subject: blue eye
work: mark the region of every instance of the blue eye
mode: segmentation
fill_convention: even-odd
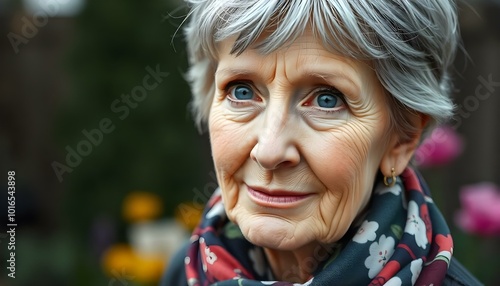
[[[327,94],[323,93],[323,94],[318,95],[316,99],[318,106],[324,108],[332,108],[336,107],[339,100],[338,96],[331,94]]]
[[[254,94],[253,90],[249,87],[245,85],[237,85],[233,88],[232,92],[232,96],[233,95],[235,99],[240,100],[250,100],[254,98]]]

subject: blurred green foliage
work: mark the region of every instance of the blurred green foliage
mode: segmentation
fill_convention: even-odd
[[[205,139],[198,134],[187,107],[190,98],[188,87],[183,78],[186,67],[186,55],[181,38],[183,31],[177,31],[185,10],[176,2],[154,0],[145,2],[109,0],[105,1],[88,1],[86,8],[76,20],[76,27],[71,50],[66,62],[71,80],[70,86],[73,92],[62,104],[58,130],[58,141],[62,150],[69,147],[76,151],[83,140],[89,141],[81,131],[99,128],[100,120],[109,118],[115,128],[108,134],[103,134],[102,143],[92,146],[92,150],[73,170],[62,175],[67,190],[63,213],[69,214],[64,219],[79,246],[77,263],[71,285],[101,285],[103,277],[97,274],[99,265],[90,251],[92,247],[91,226],[100,217],[112,217],[118,224],[118,241],[125,241],[125,223],[121,219],[122,200],[127,193],[134,190],[146,190],[160,195],[164,202],[164,216],[171,216],[179,202],[193,200],[193,188],[201,188],[207,178],[210,164]],[[157,86],[148,92],[143,101],[130,100],[133,104],[126,105],[121,95],[129,95],[138,86],[143,86],[143,78],[149,74],[146,67],[169,74]],[[64,150],[61,163],[68,165],[64,158],[69,151]],[[123,111],[125,107],[129,109],[128,115]],[[148,82],[153,85],[154,79],[150,78]],[[122,111],[116,112],[118,106]]]

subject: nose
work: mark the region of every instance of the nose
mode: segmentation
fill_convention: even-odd
[[[276,112],[270,113],[264,120],[262,131],[258,135],[258,139],[256,144],[252,149],[250,155],[252,160],[253,160],[264,169],[269,170],[274,170],[280,168],[296,166],[300,161],[300,153],[297,147],[297,137],[298,130],[292,125],[294,125],[289,119],[285,112],[281,112]]]

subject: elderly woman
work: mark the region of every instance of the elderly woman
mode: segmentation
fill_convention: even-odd
[[[289,0],[193,0],[185,29],[190,61],[189,79],[193,95],[192,105],[199,124],[208,126],[219,188],[207,204],[202,220],[188,243],[171,262],[163,284],[168,285],[473,285],[480,284],[452,258],[453,244],[450,232],[423,181],[409,164],[424,131],[436,123],[447,119],[452,113],[453,106],[448,95],[449,85],[448,69],[453,60],[458,40],[456,8],[452,0]]]

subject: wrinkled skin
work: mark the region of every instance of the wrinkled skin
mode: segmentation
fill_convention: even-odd
[[[400,174],[408,162],[417,142],[401,142],[396,134],[390,131],[390,113],[387,95],[369,64],[344,57],[325,50],[310,33],[306,33],[285,49],[266,55],[250,48],[238,56],[229,54],[234,40],[229,39],[221,43],[215,82],[215,92],[209,119],[209,128],[214,164],[229,219],[239,225],[245,237],[254,244],[263,246],[277,279],[293,265],[302,269],[297,282],[303,282],[313,270],[299,263],[315,255],[315,249],[329,245],[339,240],[369,201],[376,174],[380,169],[384,175],[389,176],[393,167]]]

